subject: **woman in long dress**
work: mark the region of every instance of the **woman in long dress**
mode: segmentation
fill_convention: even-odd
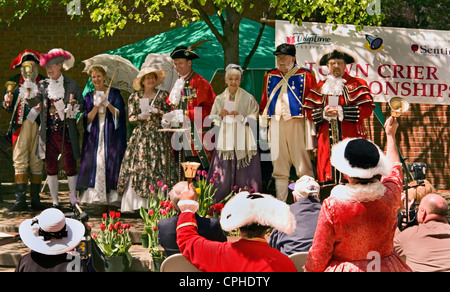
[[[349,184],[339,185],[333,188],[330,197],[324,200],[319,216],[314,238],[304,268],[307,271],[319,272],[326,271],[377,271],[381,272],[412,271],[394,250],[393,242],[397,221],[397,211],[400,206],[402,189],[402,170],[395,139],[395,135],[398,124],[394,118],[390,116],[385,125],[387,140],[387,147],[386,156],[373,142],[360,138],[348,138],[335,145],[332,149],[331,164],[348,177]]]
[[[216,136],[216,147],[211,162],[208,176],[215,179],[215,186],[217,189],[214,200],[218,202],[227,197],[236,185],[239,190],[245,188],[257,192],[262,190],[262,180],[259,154],[257,149],[256,134],[253,130],[256,130],[257,121],[259,110],[258,103],[252,95],[240,87],[243,71],[239,65],[231,64],[226,67],[225,82],[228,85],[224,92],[216,97],[211,112],[211,117],[220,127]]]
[[[94,65],[87,71],[96,90],[87,93],[84,99],[84,120],[83,118],[84,132],[79,175],[76,188],[82,192],[81,199],[81,203],[111,206],[119,207],[120,203],[120,197],[117,192],[117,183],[121,164],[127,145],[126,113],[124,101],[119,90],[115,88],[108,89],[105,85],[106,73],[107,68],[102,66]]]
[[[129,139],[128,146],[121,168],[118,186],[119,193],[123,195],[121,209],[122,212],[133,212],[140,209],[141,206],[147,207],[147,200],[151,195],[150,184],[156,189],[159,180],[171,187],[177,182],[177,176],[176,167],[171,148],[170,137],[165,133],[157,132],[161,127],[161,119],[163,114],[170,111],[170,107],[165,101],[168,94],[166,91],[158,90],[155,88],[163,82],[165,77],[165,71],[161,70],[157,70],[150,67],[146,67],[142,69],[133,83],[133,87],[137,91],[131,95],[128,102],[129,118],[129,122],[137,125],[134,129]]]

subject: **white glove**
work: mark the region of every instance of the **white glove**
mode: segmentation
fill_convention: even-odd
[[[161,122],[162,127],[165,129],[167,129],[171,128],[171,123],[174,116],[174,112],[172,111],[173,112],[165,113],[163,116]]]
[[[111,103],[108,101],[109,100],[105,98],[102,102],[102,104],[105,108],[109,106],[108,105]]]
[[[147,110],[147,112],[143,112],[137,116],[139,117],[139,118],[143,120],[148,120],[150,118],[150,114]]]
[[[181,92],[184,87],[185,80],[183,78],[179,78],[175,83],[170,93],[169,98],[170,103],[174,105],[178,105],[181,99]]]
[[[159,113],[159,109],[156,108],[152,106],[149,107],[149,112],[155,114]]]
[[[66,118],[71,119],[76,119],[77,115],[79,112],[79,105],[77,104],[74,105],[68,104],[65,110],[64,111],[66,114]]]
[[[106,98],[103,92],[97,92],[94,96],[94,105],[99,106],[101,105]]]

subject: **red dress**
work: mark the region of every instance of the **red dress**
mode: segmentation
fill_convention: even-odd
[[[347,119],[344,115],[344,120],[339,123],[340,140],[347,138],[366,138],[366,130],[364,126],[364,120],[369,118],[372,114],[374,106],[373,100],[366,82],[362,79],[353,77],[346,73],[341,77],[347,81],[345,85],[348,94],[339,95],[339,106],[357,106],[359,109],[359,117],[357,120],[353,119]],[[331,166],[330,159],[331,149],[330,145],[329,122],[324,120],[317,125],[318,129],[317,134],[318,141],[317,162],[317,178],[319,183],[324,186],[331,185],[335,185],[341,182],[339,173]],[[324,108],[328,103],[327,95],[322,95],[321,90],[326,80],[322,80],[310,92],[305,101],[304,106],[305,112],[308,118],[313,122],[312,114],[313,110],[319,108]]]
[[[394,250],[393,243],[397,220],[396,214],[401,202],[402,182],[402,170],[401,165],[397,164],[392,168],[390,177],[383,177],[381,182],[364,186],[358,185],[348,186],[339,186],[340,192],[333,190],[331,196],[324,200],[319,217],[315,235],[312,246],[308,254],[307,261],[304,267],[306,271],[318,272],[327,271],[372,271],[391,272],[398,271],[402,272],[411,271]],[[365,200],[351,192],[362,194],[365,187]]]
[[[195,214],[191,212],[184,212],[179,215],[177,235],[177,243],[182,254],[195,266],[201,271],[210,272],[296,272],[296,268],[293,262],[285,255],[278,250],[270,247],[266,241],[261,238],[261,241],[252,239],[241,239],[236,242],[217,242],[208,240],[198,234],[196,224]]]

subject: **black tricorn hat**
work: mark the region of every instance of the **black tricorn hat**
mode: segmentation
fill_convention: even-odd
[[[322,56],[319,63],[322,66],[326,66],[329,60],[334,59],[341,59],[345,61],[348,64],[354,63],[355,61],[354,57],[344,52],[338,51],[339,50],[334,50],[330,53],[328,53]]]
[[[174,59],[178,59],[182,58],[190,60],[192,60],[200,58],[198,54],[191,50],[186,46],[179,46],[175,48],[170,55],[171,58]]]
[[[289,55],[295,57],[296,57],[296,49],[295,45],[285,43],[278,46],[277,45],[276,51],[272,54],[277,55],[282,55],[280,54]]]
[[[203,47],[200,47],[201,44],[212,41],[210,40],[201,40],[188,47],[186,46],[179,46],[174,49],[170,55],[171,59],[176,59],[183,58],[188,60],[192,60],[200,58],[200,56],[195,52],[193,52],[197,49],[203,49]]]

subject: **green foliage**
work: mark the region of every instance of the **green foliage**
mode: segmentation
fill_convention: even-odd
[[[80,19],[85,15],[89,16],[90,20],[98,26],[90,31],[101,38],[112,35],[118,30],[122,29],[131,21],[142,24],[146,24],[159,21],[166,16],[163,11],[169,11],[165,7],[174,12],[176,16],[171,26],[186,26],[192,22],[198,21],[208,16],[205,12],[205,6],[213,7],[219,16],[224,16],[223,12],[234,13],[241,16],[246,11],[254,7],[254,0],[134,0],[134,4],[132,0],[76,0],[81,6],[81,15],[71,15]],[[371,0],[261,0],[272,7],[277,17],[299,24],[313,15],[320,15],[327,23],[340,24],[354,24],[360,29],[365,25],[380,25],[385,15],[367,15],[366,9]],[[51,0],[28,0],[24,1],[14,0],[0,0],[0,7],[14,7],[14,14],[9,19],[0,19],[0,23],[5,22],[9,25],[13,22],[20,19],[30,11],[38,11],[46,13],[51,6],[56,4]],[[58,5],[66,6],[74,1],[68,0],[59,0]]]

